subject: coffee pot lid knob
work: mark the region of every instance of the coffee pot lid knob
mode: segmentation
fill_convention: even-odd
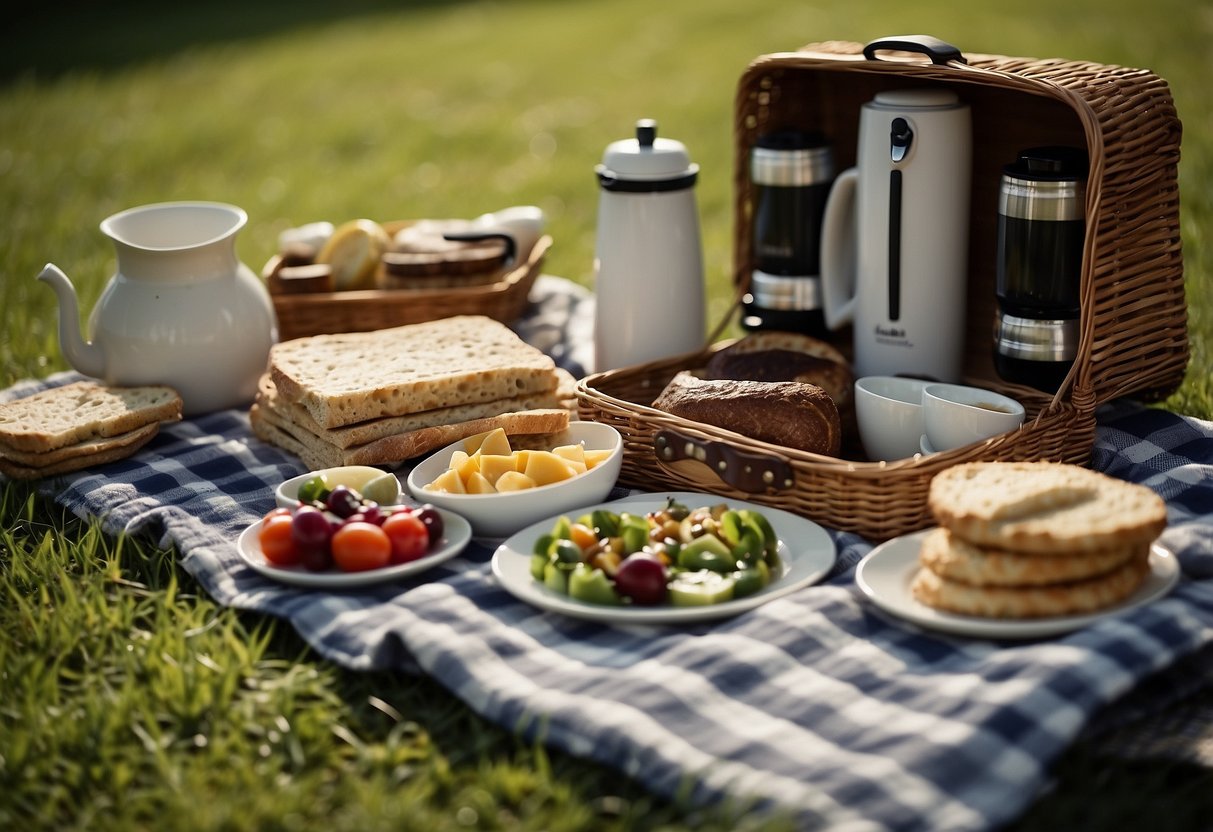
[[[636,130],[636,134],[638,146],[644,148],[651,148],[654,144],[657,133],[657,122],[653,119],[641,119],[637,121]]]
[[[644,184],[643,190],[663,190],[685,187],[693,183],[699,167],[692,162],[686,146],[679,141],[657,136],[657,121],[648,117],[636,121],[635,137],[613,142],[607,146],[601,163],[597,168],[600,180],[609,189],[629,189],[625,186],[619,188],[618,183],[630,181]]]

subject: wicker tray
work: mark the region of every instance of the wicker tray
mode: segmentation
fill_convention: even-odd
[[[522,257],[493,283],[452,288],[361,290],[299,294],[271,294],[279,324],[279,339],[285,340],[325,333],[367,331],[433,320],[456,315],[484,315],[506,323],[516,320],[525,311],[531,286],[542,269],[543,260],[552,243],[551,236],[544,236]],[[409,220],[383,223],[390,235],[409,225]],[[266,277],[277,263],[274,257],[261,270]]]
[[[775,446],[661,413],[648,406],[677,370],[705,365],[711,350],[588,376],[577,386],[580,416],[614,424],[626,437],[622,482],[641,488],[687,488],[769,504],[878,541],[931,525],[925,497],[931,477],[948,466],[967,461],[1048,459],[1089,465],[1098,403],[1130,393],[1149,399],[1166,395],[1181,382],[1188,356],[1177,182],[1181,127],[1166,83],[1148,71],[1061,60],[1040,60],[981,55],[958,59],[905,54],[866,60],[861,44],[831,42],[758,58],[741,76],[735,102],[735,191],[734,279],[742,292],[753,268],[749,156],[757,136],[781,128],[817,129],[832,137],[839,170],[854,164],[860,107],[880,89],[936,85],[951,87],[972,107],[974,152],[965,381],[1002,392],[1024,401],[1029,417],[1018,431],[961,449],[886,463],[824,457]],[[1073,369],[1055,396],[1004,382],[993,371],[991,334],[994,311],[997,188],[1002,169],[1022,147],[1060,143],[1086,146],[1090,159],[1081,288],[1081,341]],[[839,334],[839,347],[849,347],[850,331]]]

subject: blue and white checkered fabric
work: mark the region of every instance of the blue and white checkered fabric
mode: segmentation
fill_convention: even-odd
[[[841,829],[991,829],[1016,817],[1047,783],[1047,768],[1104,705],[1120,698],[1141,681],[1213,640],[1213,424],[1121,402],[1100,410],[1094,467],[1152,488],[1167,500],[1171,521],[1162,541],[1178,555],[1185,577],[1166,599],[1062,637],[1030,643],[1003,644],[915,632],[874,613],[853,585],[854,564],[872,547],[856,535],[835,533],[839,563],[826,581],[727,621],[675,627],[607,627],[538,611],[499,588],[489,570],[490,546],[475,542],[464,555],[413,581],[344,593],[299,590],[265,579],[244,564],[233,545],[239,532],[272,507],[274,484],[303,470],[297,459],[253,438],[244,411],[224,411],[171,426],[131,459],[44,485],[49,494],[81,516],[100,518],[108,531],[138,533],[177,547],[183,565],[221,603],[285,618],[326,658],[353,669],[395,669],[430,674],[487,719],[559,748],[618,768],[663,795],[687,794],[705,802],[731,795]],[[580,374],[589,303],[572,285],[546,278],[537,285],[540,299],[519,331]],[[62,373],[45,381],[21,383],[0,395],[6,399],[79,378]]]

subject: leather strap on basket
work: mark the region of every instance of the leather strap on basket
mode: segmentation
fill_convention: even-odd
[[[927,35],[902,35],[884,37],[871,41],[863,47],[864,57],[869,60],[880,60],[876,54],[880,51],[896,51],[920,53],[929,57],[933,64],[944,65],[953,62],[967,64],[959,48],[938,38]]]
[[[661,466],[689,459],[707,466],[726,484],[740,491],[752,494],[792,489],[796,481],[791,463],[785,458],[774,453],[765,454],[742,451],[727,443],[695,438],[670,428],[658,430],[654,437],[655,458]]]

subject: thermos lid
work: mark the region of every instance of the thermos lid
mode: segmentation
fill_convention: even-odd
[[[699,167],[692,162],[684,144],[675,140],[657,137],[657,122],[651,119],[642,119],[637,122],[636,137],[613,142],[605,149],[602,163],[595,168],[600,182],[604,190],[636,192],[648,192],[677,190],[694,186]]]
[[[835,176],[832,148],[820,135],[791,130],[784,130],[760,136],[751,151],[751,180],[758,185],[789,187],[808,186],[831,182]]]
[[[1063,146],[1046,146],[1026,149],[1020,152],[1015,162],[1005,167],[999,190],[999,213],[1005,216],[1029,220],[1056,221],[1069,221],[1081,219],[1085,216],[1085,182],[1088,170],[1088,154],[1079,148]]]
[[[941,88],[916,88],[908,89],[886,90],[876,93],[870,105],[883,109],[946,109],[961,106],[960,98],[954,91]]]
[[[1015,162],[1005,167],[1004,172],[1012,178],[1035,181],[1086,180],[1089,162],[1087,153],[1079,148],[1064,146],[1046,146],[1026,149],[1020,152]]]

